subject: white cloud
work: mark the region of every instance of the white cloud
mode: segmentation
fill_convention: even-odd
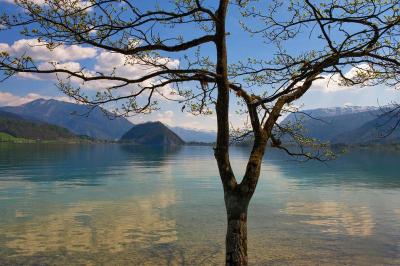
[[[217,123],[216,124],[215,115],[205,116],[197,116],[186,113],[182,113],[177,107],[175,110],[170,110],[154,112],[149,114],[135,116],[128,118],[133,124],[138,124],[150,121],[159,121],[168,125],[169,126],[177,126],[189,129],[196,130],[215,132]]]
[[[77,72],[81,70],[81,66],[80,63],[76,62],[54,63],[52,64],[48,62],[45,62],[38,64],[38,69],[41,70],[50,70],[55,68],[55,67],[59,69],[65,69],[73,72]],[[17,74],[18,76],[26,79],[43,80],[56,80],[57,75],[60,79],[66,79],[68,75],[63,73],[56,74],[58,75],[52,74],[41,74],[31,73],[21,72]],[[77,83],[81,82],[80,81],[80,80],[76,78],[72,79]]]
[[[343,81],[339,74],[335,74],[333,75],[324,75],[323,74],[322,79],[318,79],[313,82],[312,89],[314,89],[329,93],[348,90],[361,89],[362,87],[355,85],[357,86],[348,86],[342,85]],[[368,73],[369,70],[370,72],[370,67],[366,64],[361,64],[356,67],[352,67],[350,70],[345,73],[344,74],[345,77],[351,79],[356,78],[359,74],[364,73]]]
[[[21,39],[10,45],[4,43],[0,43],[0,51],[6,51],[12,56],[19,56],[24,55],[29,56],[38,61],[37,65],[39,70],[62,69],[66,69],[75,72],[81,71],[87,76],[97,76],[101,73],[107,76],[115,76],[124,77],[130,79],[136,79],[161,69],[146,63],[150,60],[154,64],[164,65],[171,69],[179,68],[179,60],[162,57],[152,58],[148,57],[144,58],[139,58],[106,51],[99,52],[99,49],[90,48],[74,45],[61,45],[50,51],[44,44],[33,39]],[[103,80],[98,80],[85,82],[79,78],[71,77],[69,81],[85,90],[98,91],[100,92],[110,87],[123,84],[119,81]],[[143,87],[149,87],[164,81],[161,77],[154,77],[138,84],[129,85],[118,89],[114,91],[114,96],[117,97],[136,93]],[[62,73],[54,74],[17,73],[18,76],[25,79],[55,81],[58,79],[65,81],[69,74]],[[153,94],[153,98],[160,102],[166,99],[180,100],[181,98],[170,84],[156,89],[158,90]],[[143,93],[138,99],[138,104],[146,104],[150,90]],[[91,59],[94,67],[90,68],[78,61],[84,59]],[[162,118],[167,123],[172,121],[167,117]],[[25,101],[20,99],[18,102]]]
[[[51,50],[47,48],[45,42],[40,42],[36,39],[21,39],[16,41],[11,45],[4,43],[0,43],[0,52],[3,51],[8,52],[12,56],[18,57],[24,55],[29,56],[33,59],[38,61],[57,62],[61,62],[93,58],[97,55],[97,51],[95,48],[78,46],[79,45],[62,45],[58,46]]]
[[[103,51],[96,57],[96,61],[93,70],[86,72],[90,75],[94,75],[97,72],[106,75],[113,75],[130,79],[137,79],[160,69],[147,63],[146,59],[156,64],[164,65],[171,69],[179,68],[179,60],[164,57],[139,59],[134,57],[126,56],[121,54]],[[122,82],[105,80],[101,80],[97,81],[93,81],[82,83],[81,84],[84,88],[97,90],[121,84]],[[158,94],[152,95],[160,100],[164,97],[171,99],[177,100],[181,98],[170,85],[166,85],[157,89]],[[137,92],[140,88],[136,85],[130,85],[123,88],[118,89],[119,94],[125,95]],[[158,84],[164,80],[158,77],[154,77],[138,84],[142,87],[147,87]],[[147,97],[148,93],[144,93],[143,96]]]
[[[124,77],[132,79],[136,79],[155,71],[160,69],[156,67],[151,66],[144,61],[140,59],[123,55],[118,53],[105,52],[101,52],[96,58],[96,63],[94,67],[94,71],[106,74],[113,74],[113,73],[117,76]],[[148,60],[157,64],[165,64],[168,68],[173,69],[179,67],[179,60],[160,57],[158,58],[145,58],[145,60]],[[141,84],[143,86],[148,86],[156,83],[161,81],[154,78],[146,81]]]
[[[81,70],[81,66],[80,63],[76,62],[67,62],[63,63],[57,63],[56,66],[59,69],[63,69],[68,70],[74,72],[80,71]],[[47,62],[40,64],[39,69],[51,69],[55,67],[51,64],[52,63]]]
[[[205,131],[216,131],[217,127],[217,119],[215,114],[209,115],[194,115],[190,113],[185,113],[183,117],[179,119],[178,126],[190,129]],[[240,124],[241,125],[242,124],[242,120],[238,117],[235,115],[229,114],[230,118],[230,122],[236,126]]]
[[[133,78],[137,78],[143,75],[143,74],[147,74],[158,69],[155,67],[151,66],[142,60],[136,58],[123,55],[118,53],[106,52],[101,52],[96,58],[96,62],[94,70],[98,72],[109,73],[115,72],[117,75],[122,76]],[[164,64],[171,69],[179,67],[179,60],[162,57],[157,58],[144,58],[147,60],[154,62],[158,64]]]
[[[0,51],[8,51],[9,47],[9,45],[5,43],[0,43]]]
[[[103,51],[94,58],[95,60],[93,70],[87,69],[82,71],[87,77],[98,75],[101,73],[108,76],[113,76],[124,77],[130,79],[136,79],[144,76],[158,70],[156,67],[147,65],[143,62],[141,60],[116,53],[106,52]],[[99,80],[84,82],[78,78],[72,77],[71,81],[88,90],[100,91],[113,86],[123,84],[119,81],[103,80]],[[79,62],[67,61],[61,63],[52,61],[53,62],[43,62],[37,65],[40,70],[48,70],[56,68],[61,69],[66,69],[75,72],[81,71],[83,67]],[[176,100],[180,99],[180,95],[176,95],[176,91],[171,86],[167,85],[157,89],[159,94],[152,95],[160,100],[164,96],[167,98]],[[43,74],[19,73],[18,75],[23,78],[41,80],[56,80],[56,74]],[[179,67],[179,60],[160,57],[161,58],[149,59],[158,64],[163,64],[172,69]],[[127,95],[138,91],[139,87],[136,85],[130,85],[123,88],[119,88],[116,92],[120,95]],[[163,81],[161,78],[155,77],[140,83],[140,86],[151,86]],[[58,78],[63,80],[69,75],[65,74],[58,74]],[[148,94],[142,94],[147,97]]]
[[[86,7],[90,5],[90,1],[85,1],[76,0],[72,1],[63,1],[60,3],[58,4],[62,4],[64,7],[65,8],[82,8]],[[26,0],[29,2],[27,3],[32,3],[38,5],[45,5],[49,4],[49,0]],[[15,3],[20,1],[18,0],[0,0],[0,4],[2,2],[12,4],[17,4]]]
[[[73,45],[62,45],[58,46],[53,49],[48,49],[45,42],[40,42],[35,39],[20,39],[9,45],[5,43],[0,43],[0,52],[4,51],[15,57],[22,56],[29,56],[35,61],[37,61],[37,65],[40,70],[47,70],[57,68],[66,69],[74,72],[81,71],[84,67],[77,61],[85,59],[94,59],[94,66],[92,69],[86,68],[82,72],[87,76],[93,76],[99,73],[106,75],[113,75],[132,79],[136,79],[160,69],[151,65],[146,62],[147,60],[156,64],[164,65],[171,69],[179,67],[179,60],[162,57],[152,58],[148,57],[144,58],[138,58],[131,56],[126,56],[121,54],[104,51],[98,53],[98,49]],[[100,91],[113,86],[123,84],[118,81],[100,80],[85,82],[72,76],[71,81],[85,89],[90,90]],[[146,87],[158,84],[164,80],[159,77],[153,77],[137,85],[130,85],[117,90],[118,95],[126,95],[134,93],[140,89],[138,85],[142,87]],[[25,79],[44,80],[56,80],[57,77],[63,80],[69,75],[65,74],[44,74],[20,73],[17,75]],[[171,99],[177,100],[181,98],[169,84],[156,90],[159,92],[152,95],[160,100],[164,97]],[[147,97],[150,90],[142,95]]]
[[[174,119],[173,121],[174,113],[174,112],[170,110],[169,110],[162,113],[158,113],[157,115],[158,121],[169,125],[172,126],[174,125]]]
[[[336,77],[335,75],[331,77],[326,75],[323,75],[321,79],[318,79],[313,82],[312,89],[314,89],[322,91],[327,93],[331,92],[335,92],[349,89],[349,87],[344,86],[340,86],[337,79],[337,75]]]
[[[70,101],[71,103],[71,99],[65,96],[54,97],[46,96],[34,93],[30,93],[23,96],[14,95],[14,94],[7,92],[0,92],[0,106],[16,106],[24,104],[41,98],[44,99],[54,99],[62,101]]]
[[[189,129],[194,130],[199,130],[204,131],[215,132],[216,128],[216,123],[212,123],[215,121],[207,121],[203,119],[195,119],[197,120],[187,121],[183,121],[176,126],[178,126]]]
[[[13,0],[0,0],[0,4],[1,2],[13,4],[16,2]]]

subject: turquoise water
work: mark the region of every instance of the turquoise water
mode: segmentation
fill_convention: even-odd
[[[33,145],[0,145],[0,265],[222,265],[224,260],[225,213],[222,190],[211,147],[185,147],[173,150],[144,148],[118,145],[91,145],[83,146]],[[265,158],[260,182],[249,209],[249,256],[251,265],[400,265],[400,152],[365,150],[350,153],[333,162],[326,164],[316,162],[298,163],[274,150]],[[238,176],[243,172],[248,150],[244,148],[234,148],[231,152],[232,163]]]

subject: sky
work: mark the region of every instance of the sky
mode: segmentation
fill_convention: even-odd
[[[124,66],[124,60],[121,56],[90,47],[76,46],[62,46],[50,52],[44,47],[32,47],[36,40],[27,38],[14,31],[1,31],[0,36],[0,52],[5,51],[17,55],[27,53],[44,64],[49,61],[56,61],[72,69],[84,65],[94,70],[110,71],[113,67],[117,67],[120,75],[133,76],[146,70],[132,66]],[[329,107],[342,107],[346,105],[367,106],[375,106],[388,104],[395,101],[400,102],[400,92],[383,85],[364,88],[352,88],[339,86],[333,82],[325,80],[318,80],[303,98],[294,103],[304,109],[309,109]],[[56,99],[66,101],[70,100],[57,89],[54,76],[43,76],[20,74],[0,83],[0,106],[15,105],[20,105],[39,98]],[[135,116],[128,118],[134,123],[158,120],[171,126],[178,126],[206,130],[216,130],[216,119],[214,115],[206,116],[197,116],[181,111],[181,106],[175,102],[160,100],[160,110],[148,115]],[[228,54],[230,63],[248,57],[261,57],[270,51],[268,44],[260,45],[260,38],[250,38],[241,30],[235,13],[229,15],[228,26]],[[303,38],[294,43],[289,43],[286,49],[290,52],[296,53],[299,49],[306,48],[316,44],[314,39]],[[19,12],[12,0],[0,0],[0,10],[7,12]],[[241,117],[236,114],[235,100],[232,100],[231,117],[233,126],[239,126],[242,122]],[[212,47],[207,46],[201,51],[211,57],[215,55]],[[183,29],[183,34],[191,36],[193,29]],[[171,64],[179,64],[180,58],[171,58]]]

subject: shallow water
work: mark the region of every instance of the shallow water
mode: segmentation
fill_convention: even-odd
[[[224,237],[226,225],[222,189],[211,147],[184,147],[180,149],[157,149],[118,145],[34,145],[0,145],[0,265],[200,265],[222,265],[224,260]],[[334,162],[323,164],[318,162],[298,163],[276,151],[269,152],[264,162],[260,182],[249,209],[249,256],[251,265],[400,265],[400,153],[368,150],[348,153]],[[248,150],[244,148],[234,148],[231,152],[232,163],[238,176],[243,173]]]

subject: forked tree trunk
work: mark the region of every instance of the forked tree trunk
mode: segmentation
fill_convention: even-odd
[[[239,198],[230,196],[225,196],[225,200],[227,215],[227,223],[226,244],[225,242],[226,250],[226,266],[237,266],[248,265],[247,246],[247,217],[248,201],[244,199]]]

